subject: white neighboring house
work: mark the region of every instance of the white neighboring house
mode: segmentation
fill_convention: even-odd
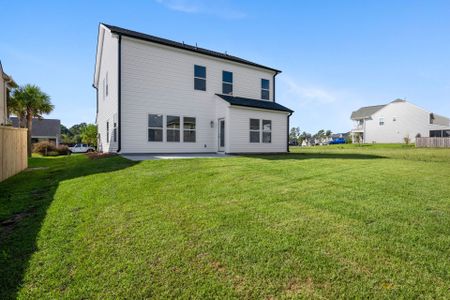
[[[289,118],[293,111],[275,102],[275,78],[280,71],[233,56],[109,25],[100,24],[99,28],[94,80],[93,86],[97,91],[97,108],[96,123],[98,127],[98,151],[126,153],[190,153],[213,152],[236,153],[272,153],[288,151]]]
[[[7,102],[11,89],[17,86],[17,85],[12,78],[12,77],[4,73],[1,62],[0,60],[0,125],[4,125],[8,124],[8,119]]]
[[[368,143],[405,143],[405,138],[409,138],[411,142],[415,142],[416,137],[450,136],[450,119],[430,112],[404,100],[397,99],[385,105],[363,107],[352,113],[351,118],[354,122],[354,127],[351,132],[353,142]]]

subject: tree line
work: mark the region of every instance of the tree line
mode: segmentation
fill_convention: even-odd
[[[61,124],[61,143],[69,145],[80,143],[88,144],[95,147],[97,144],[97,125],[93,124],[84,123],[76,124],[69,128]]]
[[[332,135],[333,134],[331,130],[326,130],[322,129],[317,132],[318,133],[312,134],[305,131],[301,132],[300,128],[298,127],[292,127],[290,131],[289,138],[289,140],[290,144],[297,145],[302,145],[305,140],[309,145],[313,145],[321,142],[330,140]]]

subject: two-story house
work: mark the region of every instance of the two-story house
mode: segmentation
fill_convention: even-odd
[[[242,153],[261,153],[288,152],[289,116],[294,112],[275,101],[275,77],[281,71],[224,53],[217,52],[101,23],[99,27],[94,79],[93,85],[97,92],[97,108],[96,123],[98,127],[98,146],[100,151],[126,153],[203,153],[207,152]]]
[[[17,85],[12,78],[12,77],[4,73],[2,65],[0,60],[0,125],[4,125],[8,123],[7,116],[8,118],[8,112],[7,105],[8,97],[9,99],[11,89],[17,86]]]
[[[354,122],[354,126],[351,132],[354,143],[404,143],[406,139],[415,143],[415,138],[419,136],[423,137],[444,136],[450,136],[450,119],[428,111],[404,100],[400,99],[396,99],[388,104],[364,107],[357,110],[352,113],[351,118]]]

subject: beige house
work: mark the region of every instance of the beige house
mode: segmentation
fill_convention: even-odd
[[[16,86],[16,84],[12,78],[12,77],[4,73],[1,62],[0,60],[0,125],[3,125],[7,124],[7,119],[8,115],[7,110],[7,101],[11,89]]]

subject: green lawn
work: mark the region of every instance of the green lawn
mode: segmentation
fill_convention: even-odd
[[[416,149],[412,147],[376,145],[372,146],[338,146],[292,149],[290,154],[209,159],[164,160],[135,163],[119,157],[91,160],[82,155],[53,158],[32,157],[29,170],[0,183],[0,298],[42,299],[73,298],[246,298],[450,298],[450,149]]]

